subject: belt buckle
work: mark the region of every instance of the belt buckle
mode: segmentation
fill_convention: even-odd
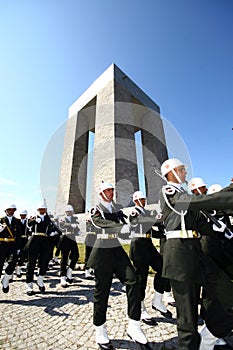
[[[151,234],[149,233],[147,233],[146,236],[146,238],[151,238]]]
[[[193,235],[194,238],[198,238],[198,233],[196,231],[192,231]]]
[[[108,234],[108,238],[115,238],[115,234]]]

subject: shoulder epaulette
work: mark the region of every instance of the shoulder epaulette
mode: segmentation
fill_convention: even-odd
[[[179,191],[174,187],[170,185],[165,185],[163,186],[164,192],[164,193],[168,195],[171,195],[176,194],[174,193]]]

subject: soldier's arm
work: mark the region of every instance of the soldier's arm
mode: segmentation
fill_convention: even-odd
[[[120,222],[116,214],[117,213],[104,213],[100,207],[96,206],[97,207],[93,207],[90,212],[91,214],[91,220],[94,226],[98,227],[99,228],[113,228],[122,227],[122,223],[120,223]]]
[[[119,227],[120,229],[123,225],[123,224],[118,222],[118,223],[112,220],[107,219],[102,217],[102,215],[98,212],[92,216],[93,223],[97,226],[103,228],[114,228]]]
[[[205,210],[213,210],[233,209],[233,193],[230,192],[232,191],[220,191],[220,192],[209,195],[189,195],[185,193],[176,193],[176,195],[172,199],[176,201],[172,204],[178,209],[176,210],[190,210],[194,211]]]

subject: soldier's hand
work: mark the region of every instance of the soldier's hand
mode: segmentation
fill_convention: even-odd
[[[129,231],[129,226],[126,224],[125,223],[122,227],[120,232],[123,234],[129,233],[130,229]]]
[[[73,228],[76,228],[78,226],[75,224],[71,224],[72,229]]]
[[[226,228],[226,224],[219,220],[218,221],[219,225],[220,223],[220,227],[216,226],[218,225],[213,224],[213,226],[212,226],[214,231],[220,232],[224,232]]]
[[[4,230],[6,226],[5,222],[4,224],[0,224],[0,232]]]
[[[138,210],[133,209],[130,214],[131,218],[132,216],[133,218],[138,216],[139,215],[137,211]]]
[[[120,209],[120,211],[116,213],[120,221],[122,221],[122,223],[126,224],[125,218],[126,220],[128,218],[126,214],[124,214]]]

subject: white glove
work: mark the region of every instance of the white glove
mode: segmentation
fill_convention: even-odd
[[[225,237],[228,239],[232,239],[233,237],[233,232],[229,231],[227,232],[225,232]]]
[[[218,221],[221,226],[222,227],[217,227],[217,225],[213,224],[213,226],[212,226],[214,231],[220,232],[224,232],[226,228],[226,224],[221,221],[218,220]]]
[[[36,218],[36,222],[39,223],[41,222],[41,218]]]
[[[5,229],[6,225],[7,224],[0,224],[0,232],[1,232]]]
[[[19,255],[20,251],[20,249],[17,250],[17,255]]]
[[[54,232],[51,232],[50,234],[50,238],[52,236],[54,236],[58,233]]]
[[[125,233],[129,233],[129,226],[126,224],[125,223],[122,227],[120,232],[123,234]]]
[[[130,230],[132,231],[131,232],[129,236],[130,239],[131,237],[131,239],[135,237],[135,231]]]
[[[76,228],[78,226],[75,224],[71,224],[72,229],[73,228]]]
[[[130,214],[130,216],[135,217],[137,217],[139,215],[137,211],[136,210],[132,210]]]

